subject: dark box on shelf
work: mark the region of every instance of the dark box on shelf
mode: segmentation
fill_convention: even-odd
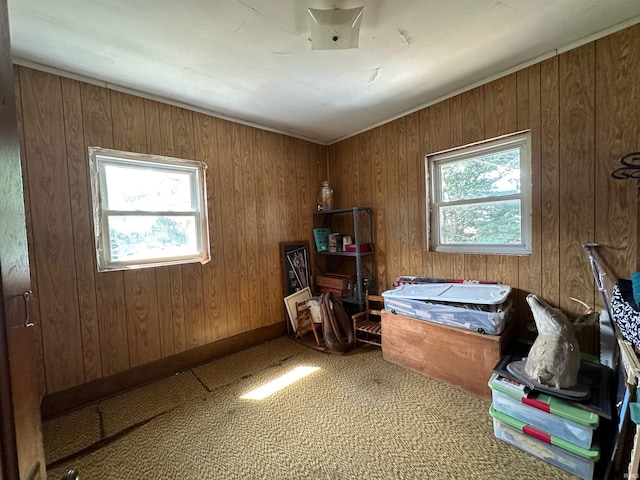
[[[325,287],[330,289],[339,290],[347,290],[352,277],[349,275],[340,274],[336,273],[328,273],[324,275],[316,275],[316,285],[319,287]]]
[[[371,251],[371,245],[368,243],[361,243],[360,246],[360,252],[362,253]],[[345,246],[345,251],[355,253],[356,251],[356,245],[354,244],[349,244]]]

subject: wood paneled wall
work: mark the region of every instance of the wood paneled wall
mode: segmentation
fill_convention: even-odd
[[[69,79],[17,66],[15,76],[22,153],[33,291],[32,316],[40,327],[44,377],[48,394],[59,391],[261,327],[285,321],[279,251],[279,241],[312,240],[311,214],[315,209],[318,184],[326,176],[326,147]],[[199,160],[206,163],[212,261],[208,263],[115,272],[98,273],[96,267],[88,169],[87,146],[97,146]]]
[[[305,239],[313,245],[311,218],[319,182],[325,178],[328,158],[331,184],[335,187],[335,207],[370,206],[374,208],[378,291],[386,290],[398,274],[499,281],[512,286],[521,334],[526,335],[530,314],[524,298],[531,291],[573,314],[580,311],[572,296],[593,304],[600,304],[582,246],[586,242],[601,243],[600,253],[613,273],[626,277],[636,266],[637,241],[636,182],[612,180],[610,172],[623,154],[640,149],[640,26],[636,25],[333,145],[325,147],[19,66],[15,70],[34,301],[30,313],[41,329],[42,374],[49,394],[284,320],[278,242]],[[206,161],[212,259],[210,263],[104,273],[96,272],[86,147],[97,146]],[[436,253],[427,251],[424,158],[427,154],[524,129],[532,131],[533,254],[525,256],[475,255]],[[583,350],[597,351],[597,338],[585,334],[580,339]]]
[[[521,334],[526,335],[531,313],[523,299],[532,291],[572,314],[581,313],[581,308],[570,297],[601,305],[582,245],[587,242],[601,243],[599,252],[613,273],[626,278],[635,269],[637,247],[636,182],[614,180],[609,175],[622,155],[640,149],[640,26],[636,25],[418,111],[329,147],[330,179],[336,191],[338,206],[371,205],[375,212],[376,252],[379,291],[387,290],[398,275],[412,275],[498,281],[513,287]],[[529,128],[532,136],[533,230],[533,253],[526,256],[470,255],[429,252],[427,248],[425,200],[425,155]],[[597,341],[589,331],[580,337],[583,350],[597,352]]]

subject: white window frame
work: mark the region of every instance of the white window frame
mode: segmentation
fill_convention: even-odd
[[[450,150],[427,155],[425,159],[427,212],[427,236],[430,250],[438,252],[489,254],[524,255],[531,253],[531,227],[532,223],[531,212],[531,136],[529,131],[522,131],[516,133]],[[519,199],[521,207],[521,244],[445,244],[441,242],[440,227],[440,208],[446,206],[505,201]],[[494,196],[445,202],[441,201],[440,166],[507,150],[512,150],[517,147],[520,151],[520,193],[511,195]]]
[[[206,163],[164,156],[141,154],[92,146],[88,148],[92,197],[94,228],[96,246],[97,268],[99,272],[191,263],[207,263],[210,259],[210,250],[207,205],[207,197],[205,172],[207,167]],[[111,256],[111,246],[108,222],[110,216],[129,216],[147,215],[186,216],[194,217],[197,235],[197,251],[190,255],[161,257],[123,261],[114,261]],[[107,193],[108,188],[105,171],[106,165],[122,165],[132,168],[156,169],[162,171],[178,172],[189,175],[191,182],[191,209],[182,211],[122,210],[108,210]]]

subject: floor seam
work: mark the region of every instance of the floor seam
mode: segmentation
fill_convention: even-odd
[[[69,462],[78,460],[85,456],[105,447],[114,442],[122,438],[144,426],[154,420],[168,413],[172,412],[175,408],[173,408],[155,415],[145,420],[136,423],[108,437],[104,438],[85,447],[78,451],[56,460],[46,465],[47,470],[56,468]],[[101,431],[102,429],[102,421],[101,423]]]

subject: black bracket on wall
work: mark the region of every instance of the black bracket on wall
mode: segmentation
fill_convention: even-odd
[[[620,158],[620,162],[623,166],[616,169],[611,172],[611,176],[616,179],[626,179],[631,178],[640,179],[640,152],[632,152],[627,154]],[[640,184],[638,188],[640,189]]]

